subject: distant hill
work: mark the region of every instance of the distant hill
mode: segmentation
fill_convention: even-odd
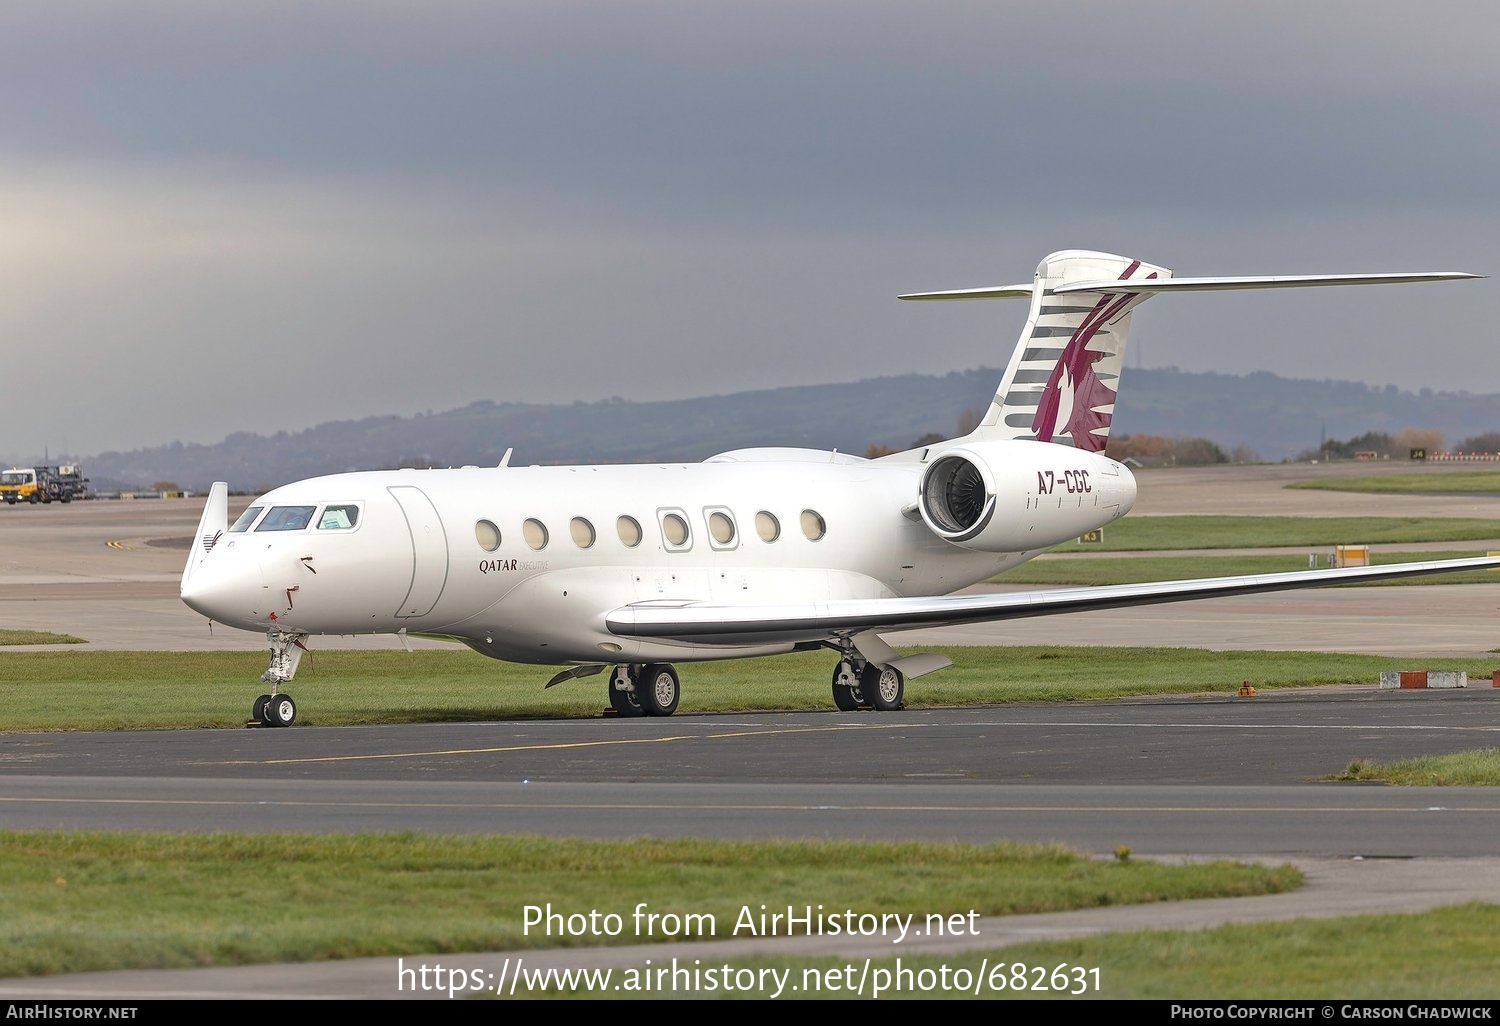
[[[448,412],[410,417],[377,416],[266,436],[237,432],[215,445],[177,444],[128,452],[105,452],[82,461],[97,490],[140,488],[168,480],[197,491],[222,478],[239,491],[258,491],[299,478],[350,470],[415,465],[495,465],[511,447],[515,464],[662,461],[696,461],[726,449],[767,445],[809,446],[862,454],[874,443],[903,449],[926,433],[955,434],[964,411],[985,409],[1002,372],[990,367],[938,376],[905,375],[844,384],[798,386],[664,402],[605,401],[564,405],[479,402]],[[1500,396],[1401,391],[1349,382],[1294,380],[1263,372],[1240,376],[1127,367],[1112,433],[1209,438],[1227,452],[1242,445],[1273,462],[1317,447],[1322,437],[1344,439],[1374,430],[1394,434],[1407,426],[1440,430],[1450,443],[1500,427]]]

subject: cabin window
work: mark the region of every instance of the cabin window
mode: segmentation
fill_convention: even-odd
[[[761,511],[756,514],[755,522],[757,533],[762,540],[768,543],[776,541],[779,537],[781,528],[778,519],[768,511]]]
[[[325,507],[318,523],[318,530],[346,530],[354,528],[358,524],[359,514],[359,507],[354,504],[332,504]]]
[[[251,506],[246,509],[229,529],[230,533],[240,533],[248,531],[264,508],[260,506]]]
[[[725,510],[714,510],[708,513],[707,522],[712,542],[715,548],[732,548],[736,538],[736,528],[731,514]]]
[[[805,536],[812,541],[820,540],[826,533],[826,524],[822,516],[811,509],[802,511],[800,519],[802,530]]]
[[[570,524],[570,533],[575,544],[584,549],[592,547],[597,539],[594,527],[587,519],[580,517],[574,517]]]
[[[666,512],[661,514],[660,525],[663,537],[668,548],[680,549],[690,547],[690,532],[686,518],[679,512]]]
[[[617,533],[621,542],[627,547],[633,548],[639,545],[643,536],[642,529],[638,521],[628,515],[623,515],[617,518]]]
[[[311,521],[316,507],[311,505],[305,506],[279,506],[271,508],[256,528],[256,532],[285,531],[299,531],[307,528]]]
[[[548,542],[548,530],[538,519],[529,518],[523,522],[523,536],[528,546],[535,550],[544,549]]]
[[[501,544],[501,535],[499,529],[494,523],[488,520],[481,519],[475,523],[475,534],[476,540],[482,549],[488,552],[494,552]]]

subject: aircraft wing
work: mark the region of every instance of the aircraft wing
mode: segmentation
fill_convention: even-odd
[[[757,605],[665,600],[644,601],[615,609],[605,616],[609,629],[616,635],[708,644],[803,643],[850,637],[866,631],[925,628],[1245,594],[1318,587],[1480,569],[1500,569],[1500,556],[1407,563],[1080,588],[1064,588],[1021,592]]]

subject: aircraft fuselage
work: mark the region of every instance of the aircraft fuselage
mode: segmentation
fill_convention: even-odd
[[[983,551],[945,540],[925,524],[918,507],[923,472],[941,448],[876,461],[809,450],[746,451],[695,464],[511,467],[357,472],[310,479],[269,491],[209,550],[182,589],[184,602],[215,621],[246,630],[335,635],[405,632],[452,637],[491,657],[524,663],[629,662],[737,657],[788,651],[791,644],[728,646],[619,637],[608,630],[604,616],[618,607],[649,601],[698,601],[753,605],[945,594],[976,583],[1126,513],[1135,497],[1135,483],[1127,468],[1099,454],[1032,442],[991,443],[991,469],[999,479]]]

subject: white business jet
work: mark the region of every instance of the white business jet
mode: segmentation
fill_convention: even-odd
[[[839,710],[902,708],[907,680],[951,664],[942,654],[899,654],[883,635],[891,631],[1500,566],[1500,558],[1479,558],[1022,593],[952,595],[1123,516],[1136,500],[1136,482],[1128,468],[1105,454],[1131,314],[1144,299],[1161,292],[1419,282],[1483,276],[1455,272],[1176,279],[1164,268],[1104,253],[1065,250],[1044,258],[1030,284],[902,296],[911,300],[1030,298],[1030,315],[985,418],[969,435],[874,459],[802,448],[742,448],[691,465],[509,466],[510,452],[498,467],[352,472],[300,481],[266,492],[229,525],[226,483],[213,484],[181,582],[182,601],[215,622],[266,634],[272,657],[252,716],[269,726],[291,725],[297,704],[284,692],[310,636],[390,633],[450,639],[498,660],[564,666],[546,686],[607,671],[609,705],[621,716],[670,716],[680,703],[677,663],[824,648],[836,653],[831,694]]]

